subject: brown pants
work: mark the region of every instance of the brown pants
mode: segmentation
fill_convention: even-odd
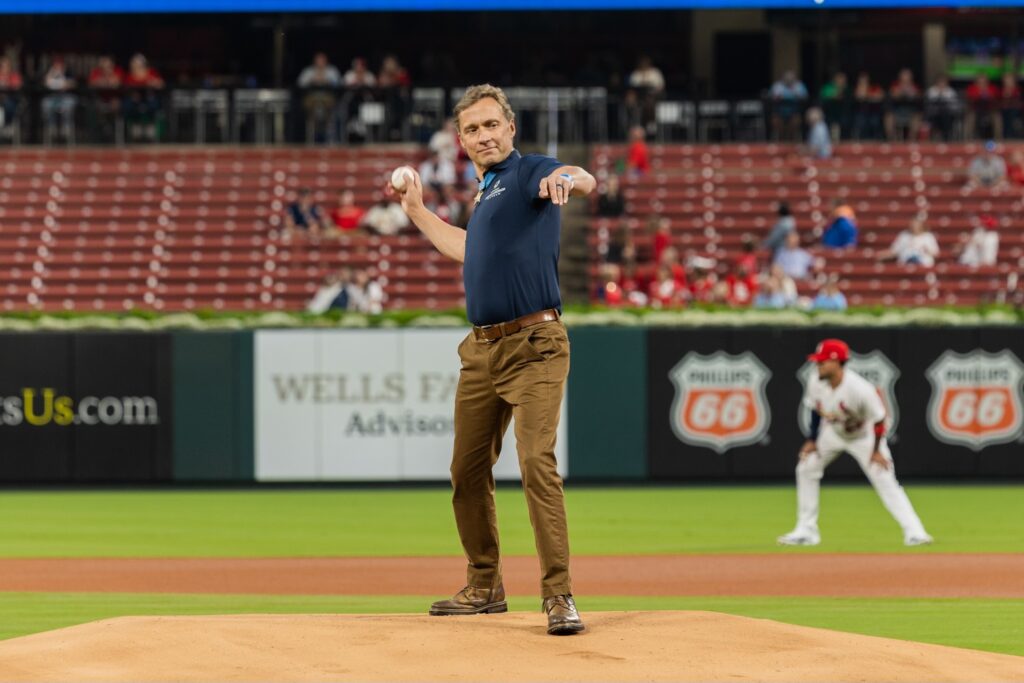
[[[459,534],[468,561],[467,580],[470,586],[490,589],[501,582],[501,567],[494,495],[495,485],[492,469],[500,454],[503,436],[513,415],[523,485],[542,571],[541,588],[544,597],[571,593],[568,539],[561,476],[557,473],[554,449],[562,399],[569,368],[569,342],[564,326],[559,320],[534,325],[490,343],[476,340],[472,333],[458,346],[462,365],[455,403],[455,441],[451,470],[454,511]]]

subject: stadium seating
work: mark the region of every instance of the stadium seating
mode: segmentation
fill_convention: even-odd
[[[22,148],[5,152],[0,162],[0,272],[6,277],[1,306],[7,311],[42,310],[124,311],[129,309],[180,310],[301,310],[327,273],[344,265],[367,269],[382,282],[390,308],[447,308],[463,304],[459,265],[444,259],[413,230],[397,236],[311,241],[299,237],[289,240],[279,236],[283,211],[296,188],[312,187],[325,210],[333,205],[338,189],[353,189],[359,204],[368,207],[393,167],[418,154],[418,148],[397,146],[380,149],[257,149],[51,150]]]
[[[847,199],[857,214],[860,233],[859,246],[839,254],[813,249],[826,258],[826,272],[840,275],[840,285],[851,305],[974,304],[999,300],[1015,287],[1024,262],[1024,236],[1019,217],[1024,215],[1024,194],[1020,189],[999,193],[980,191],[963,193],[965,170],[980,149],[979,145],[852,143],[840,145],[834,159],[813,162],[799,155],[794,146],[741,144],[716,146],[658,145],[651,146],[652,171],[644,177],[623,177],[626,214],[620,219],[591,218],[588,239],[591,256],[590,274],[595,283],[598,275],[598,243],[625,224],[629,226],[639,249],[650,253],[652,237],[646,228],[649,215],[667,216],[672,222],[673,241],[683,256],[696,255],[714,257],[721,263],[732,263],[738,256],[743,237],[750,233],[760,242],[774,223],[777,201],[788,201],[805,241],[827,219],[833,197]],[[941,253],[934,269],[880,262],[877,255],[921,212],[927,215],[927,223],[939,242]],[[972,217],[988,213],[1000,221],[999,263],[991,267],[971,268],[957,264],[953,252],[962,235],[969,232]],[[623,146],[599,145],[592,148],[592,167],[599,173],[611,173],[627,152]],[[799,293],[813,296],[814,286],[802,282]],[[760,254],[762,264],[769,254]]]
[[[384,285],[388,307],[441,309],[463,305],[460,266],[443,258],[414,230],[392,237],[311,241],[279,236],[283,210],[296,188],[310,186],[325,209],[331,206],[339,189],[353,189],[360,205],[369,206],[391,168],[418,155],[416,147],[393,146],[374,148],[309,148],[11,149],[0,158],[0,272],[6,275],[0,302],[5,311],[239,310],[301,310],[326,274],[344,265],[369,269]],[[848,197],[858,214],[862,245],[841,255],[827,255],[827,272],[838,273],[851,304],[969,304],[994,300],[1014,282],[1024,260],[1024,233],[1016,221],[1024,212],[1021,193],[961,193],[962,173],[977,148],[971,145],[920,145],[850,144],[839,146],[836,159],[811,165],[790,147],[773,145],[651,146],[653,169],[647,177],[626,179],[627,218],[590,218],[591,275],[597,276],[597,244],[602,230],[613,232],[622,222],[632,226],[640,246],[649,246],[646,219],[654,213],[671,217],[675,244],[686,254],[710,255],[727,262],[736,257],[744,234],[763,236],[772,224],[776,200],[789,200],[803,233],[825,220],[832,197]],[[933,270],[878,262],[876,256],[919,211],[924,211],[944,253]],[[951,250],[978,213],[990,213],[1001,220],[1000,262],[994,267],[973,269],[955,264]],[[593,146],[592,167],[608,172],[626,152],[622,146]]]

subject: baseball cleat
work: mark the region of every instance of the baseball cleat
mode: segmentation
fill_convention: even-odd
[[[933,543],[933,537],[927,533],[923,535],[911,536],[905,538],[904,545],[910,547],[916,546],[929,545]]]
[[[817,546],[820,542],[820,536],[796,531],[778,537],[776,542],[780,545],[793,546]]]

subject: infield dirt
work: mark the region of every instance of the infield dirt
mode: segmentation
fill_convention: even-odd
[[[0,679],[14,681],[279,681],[442,681],[461,680],[522,681],[716,681],[746,679],[766,681],[1024,681],[1024,658],[815,629],[713,612],[662,612],[587,613],[588,631],[582,635],[558,638],[546,635],[543,614],[521,613],[454,618],[413,615],[130,617],[101,621],[0,642]]]
[[[931,553],[873,554],[825,554],[796,552],[756,555],[578,556],[571,560],[575,592],[580,595],[690,596],[716,596],[935,597],[1024,598],[1024,554],[965,554]],[[390,558],[354,557],[346,558],[159,558],[133,559],[0,559],[0,591],[165,592],[169,593],[447,596],[460,588],[465,574],[465,559],[452,557]],[[517,556],[503,558],[505,587],[511,595],[537,595],[539,588],[539,566],[536,558]]]

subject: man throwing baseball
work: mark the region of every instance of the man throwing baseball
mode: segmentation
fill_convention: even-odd
[[[431,615],[466,615],[507,611],[499,549],[492,469],[499,456],[503,435],[513,415],[522,481],[541,565],[541,587],[549,634],[572,634],[585,629],[573,599],[569,571],[569,546],[562,483],[556,468],[555,439],[569,363],[569,342],[562,321],[557,267],[559,254],[560,210],[572,197],[587,195],[595,189],[595,179],[584,170],[541,155],[522,156],[512,147],[516,129],[514,114],[503,90],[490,85],[471,86],[453,110],[459,139],[474,166],[479,185],[475,208],[466,231],[449,225],[424,207],[421,180],[415,172],[399,192],[403,209],[442,254],[462,263],[467,313],[474,328],[457,349],[462,363],[455,403],[455,437],[451,473],[456,524],[468,562],[467,585],[452,598],[432,604]]]
[[[793,531],[778,538],[779,543],[785,545],[817,545],[820,541],[818,523],[820,484],[825,468],[844,452],[849,453],[859,464],[886,508],[902,528],[905,546],[929,545],[933,539],[925,530],[909,499],[895,477],[892,458],[885,437],[886,410],[878,390],[864,378],[845,366],[851,355],[847,343],[837,339],[825,339],[807,359],[817,364],[817,377],[810,377],[803,400],[811,412],[811,428],[809,438],[801,449],[796,470],[798,508],[797,526]]]

